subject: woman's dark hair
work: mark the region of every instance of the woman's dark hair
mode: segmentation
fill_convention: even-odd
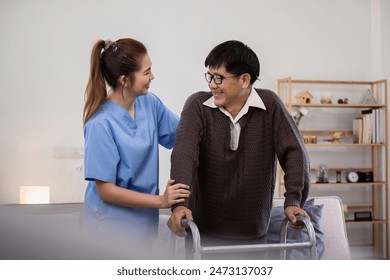
[[[146,47],[140,42],[136,40],[128,38],[124,38],[114,42],[110,41],[99,40],[93,45],[91,56],[89,81],[86,87],[85,96],[85,101],[83,119],[84,124],[89,120],[92,115],[96,112],[107,96],[106,82],[112,89],[117,89],[119,78],[124,75],[132,79],[134,73],[140,69],[141,60],[147,53]]]
[[[256,54],[246,45],[239,41],[234,40],[230,40],[220,44],[213,48],[207,57],[205,61],[205,67],[215,68],[224,67],[230,73],[236,75],[244,74],[245,73],[249,73],[251,77],[251,85],[258,79],[260,72],[260,65],[259,60]]]

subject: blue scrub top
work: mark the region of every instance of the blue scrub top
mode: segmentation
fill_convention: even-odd
[[[159,163],[158,150],[159,144],[169,149],[173,147],[179,118],[166,107],[152,92],[144,96],[137,97],[135,101],[135,119],[133,120],[125,109],[111,101],[106,100],[98,111],[89,119],[84,128],[85,150],[85,179],[89,181],[85,195],[85,221],[89,228],[118,233],[134,237],[138,236],[144,240],[153,239],[157,235],[159,210],[151,208],[135,208],[118,206],[102,201],[97,191],[95,180],[115,183],[117,186],[143,193],[159,195],[158,180]]]

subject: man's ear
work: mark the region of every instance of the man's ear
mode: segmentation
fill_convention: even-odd
[[[241,79],[242,77],[242,86],[243,88],[247,88],[250,87],[251,81],[251,77],[249,73],[243,73]]]

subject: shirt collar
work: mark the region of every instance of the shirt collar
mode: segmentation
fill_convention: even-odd
[[[250,93],[248,98],[244,106],[239,113],[236,118],[236,121],[242,116],[246,114],[250,106],[251,107],[256,107],[261,109],[266,110],[264,103],[259,94],[257,94],[256,90],[252,89]],[[226,114],[227,111],[222,107],[219,107],[215,105],[214,100],[214,96],[212,96],[204,102],[202,103],[206,106],[213,108],[218,108],[223,112]]]
[[[258,95],[256,91],[253,87],[250,93],[250,94],[246,103],[248,106],[249,107],[256,107],[261,109],[266,110],[265,104],[264,103],[259,94]]]

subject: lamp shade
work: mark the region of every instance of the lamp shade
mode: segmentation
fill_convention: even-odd
[[[46,204],[50,203],[50,187],[48,186],[20,186],[20,204]]]

